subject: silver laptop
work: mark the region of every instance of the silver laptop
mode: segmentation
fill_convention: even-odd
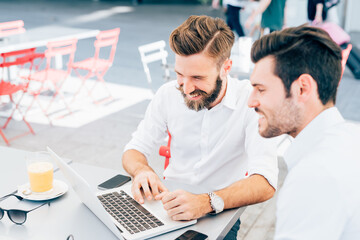
[[[88,183],[63,160],[47,146],[48,151],[51,155],[64,175],[70,183],[72,187],[79,197],[82,202],[112,231],[119,239],[127,239],[132,240],[149,238],[181,228],[195,224],[197,220],[187,221],[174,221],[168,216],[162,205],[161,201],[147,201],[142,205],[138,204],[132,197],[131,190],[131,183],[118,188],[107,190],[97,194],[93,193]]]

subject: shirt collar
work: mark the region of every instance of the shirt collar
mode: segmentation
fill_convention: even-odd
[[[284,158],[288,168],[288,170],[292,169],[300,160],[304,154],[309,152],[309,151],[318,139],[322,137],[321,132],[330,127],[336,124],[345,121],[336,107],[332,107],[327,109],[322,112],[317,116],[296,136],[291,145],[288,149],[284,155]]]
[[[224,98],[222,100],[222,104],[227,107],[234,110],[236,109],[237,97],[236,91],[233,91],[233,89],[236,89],[234,85],[235,85],[235,81],[237,81],[238,80],[231,78],[228,74],[227,79],[227,86]]]

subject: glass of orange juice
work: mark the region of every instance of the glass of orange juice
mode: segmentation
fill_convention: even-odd
[[[26,157],[28,177],[29,177],[30,187],[31,191],[35,193],[46,193],[52,190],[53,186],[53,171],[54,169],[51,157],[47,152],[31,152]]]

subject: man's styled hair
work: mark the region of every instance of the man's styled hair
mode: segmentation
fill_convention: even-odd
[[[222,19],[218,18],[214,18],[207,16],[190,16],[187,20],[173,31],[170,36],[169,41],[171,49],[178,55],[187,56],[203,52],[215,59],[219,68],[228,57],[229,59],[234,40],[234,33]]]
[[[291,97],[290,89],[293,82],[300,77],[301,74],[310,74],[317,83],[319,98],[324,105],[330,101],[335,102],[337,89],[341,76],[342,69],[341,64],[342,55],[340,47],[335,43],[325,31],[319,28],[302,25],[297,27],[288,28],[278,32],[274,32],[259,39],[253,44],[251,52],[252,61],[255,63],[268,56],[273,56],[275,60],[275,65],[274,74],[281,78],[286,90],[287,97]]]

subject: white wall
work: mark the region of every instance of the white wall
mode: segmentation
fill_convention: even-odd
[[[347,32],[360,31],[360,1],[358,0],[344,0],[345,3],[342,4],[347,6],[345,11],[343,11],[342,17],[344,13],[345,15],[345,22],[343,26]]]

